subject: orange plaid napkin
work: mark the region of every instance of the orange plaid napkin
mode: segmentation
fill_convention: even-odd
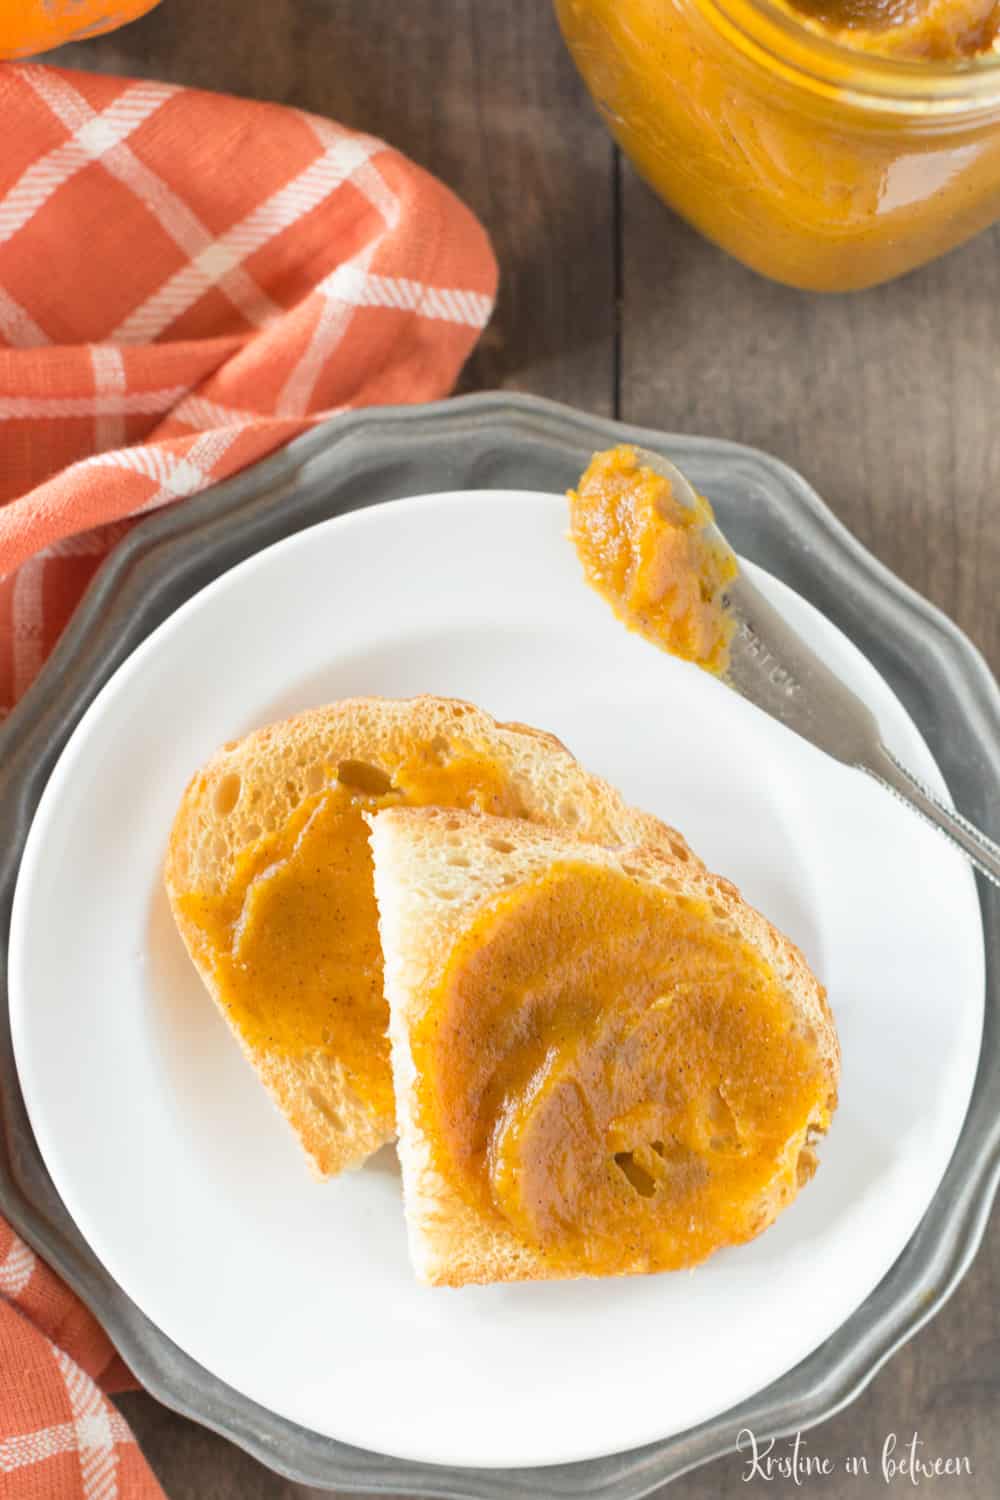
[[[496,269],[483,229],[446,188],[385,144],[300,111],[178,88],[30,65],[0,65],[0,496],[0,712],[10,707],[30,684],[123,521],[204,488],[266,454],[327,415],[362,405],[422,401],[446,394],[492,308]]]
[[[441,184],[385,144],[299,111],[170,87],[31,65],[0,65],[0,679],[0,716],[31,683],[102,558],[138,515],[196,492],[263,456],[327,415],[367,404],[416,402],[446,395],[492,308],[497,268],[477,220]],[[161,1494],[122,1420],[103,1395],[131,1381],[95,1320],[0,1219],[0,1495],[44,1500],[144,1500]]]

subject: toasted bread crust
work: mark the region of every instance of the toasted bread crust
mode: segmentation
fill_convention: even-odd
[[[665,883],[724,908],[727,919],[771,966],[786,988],[802,1025],[812,1028],[835,1101],[840,1062],[839,1044],[825,994],[797,947],[742,898],[734,885],[708,872],[700,862],[646,843],[617,849],[598,847],[554,831],[517,822],[432,809],[391,808],[370,818],[383,952],[406,1215],[411,1256],[419,1278],[430,1284],[456,1286],[474,1283],[548,1279],[567,1275],[505,1226],[471,1206],[435,1166],[432,1145],[422,1129],[416,1106],[416,1075],[410,1040],[442,975],[449,954],[475,914],[511,882],[530,880],[566,856],[655,885]],[[760,1229],[766,1228],[790,1199],[788,1192],[774,1193],[760,1207]],[[448,860],[457,840],[461,848],[463,882],[458,892]],[[499,856],[495,848],[498,832],[510,851]],[[638,1261],[619,1274],[645,1271],[647,1265]],[[797,1154],[806,1137],[789,1147]]]
[[[222,747],[192,779],[183,796],[170,836],[164,878],[176,924],[204,983],[226,1017],[215,982],[213,957],[195,924],[184,914],[182,897],[193,892],[217,894],[226,889],[240,855],[264,833],[281,827],[305,799],[320,790],[342,761],[357,760],[380,766],[390,777],[416,748],[444,736],[455,750],[486,753],[515,776],[527,819],[572,828],[601,843],[642,841],[692,857],[682,836],[650,816],[628,806],[612,786],[586,772],[556,737],[521,724],[501,724],[472,704],[424,695],[410,700],[362,698],[344,700],[259,729]],[[245,1055],[298,1136],[315,1172],[322,1178],[359,1164],[395,1135],[395,1123],[355,1094],[337,1057],[321,1049],[293,1058],[250,1047],[233,1027]]]

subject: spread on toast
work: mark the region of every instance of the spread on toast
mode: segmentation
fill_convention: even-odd
[[[418,1080],[418,1106],[439,1167],[551,1259],[593,1274],[613,1274],[640,1258],[649,1271],[686,1267],[757,1232],[756,1203],[780,1181],[790,1196],[812,1172],[815,1157],[804,1139],[810,1120],[827,1121],[828,1076],[769,965],[703,900],[644,885],[618,872],[566,860],[483,910],[457,945],[411,1044]]]
[[[392,1115],[392,1087],[382,969],[365,813],[396,804],[432,804],[516,816],[521,803],[510,777],[486,756],[463,755],[443,764],[423,745],[389,776],[374,766],[354,760],[324,769],[328,785],[299,804],[285,822],[240,852],[228,884],[219,891],[192,890],[179,897],[178,905],[210,956],[219,1004],[250,1047],[285,1056],[320,1051],[336,1056],[356,1097],[381,1115]]]
[[[373,838],[406,1199],[415,1262],[427,1281],[448,1284],[533,1277],[634,1274],[692,1266],[722,1247],[746,1241],[765,1228],[813,1174],[815,1138],[826,1130],[835,1106],[839,1052],[824,995],[799,953],[726,883],[699,867],[649,850],[589,848],[553,831],[479,818],[400,810],[375,817]],[[471,895],[456,892],[449,852],[459,848],[477,882]]]
[[[627,804],[607,783],[587,773],[556,738],[523,725],[501,724],[469,703],[423,696],[412,700],[352,699],[314,709],[223,746],[189,782],[173,825],[164,878],[178,929],[199,972],[255,1070],[296,1132],[316,1173],[328,1175],[358,1164],[395,1135],[395,1116],[370,849],[363,816],[390,806],[435,804],[571,828],[584,837],[615,843],[648,840],[693,859],[681,835]]]

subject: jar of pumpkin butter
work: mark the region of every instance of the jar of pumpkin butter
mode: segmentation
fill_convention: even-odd
[[[859,289],[891,279],[949,250],[1000,217],[1000,4],[995,0],[556,0],[557,14],[572,55],[615,138],[656,191],[699,230],[753,269],[796,287],[826,291]]]

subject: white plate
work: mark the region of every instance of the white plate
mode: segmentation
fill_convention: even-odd
[[[225,575],[177,612],[120,669],[79,724],[44,793],[25,851],[14,907],[10,983],[14,1044],[31,1123],[58,1191],[96,1253],[144,1313],[196,1360],[257,1402],[320,1433],[402,1457],[451,1464],[500,1466],[580,1460],[661,1439],[724,1410],[780,1376],[834,1331],[891,1266],[929,1203],[956,1141],[972,1087],[982,1028],[984,965],[979,912],[970,871],[945,842],[861,774],[840,767],[700,673],[627,634],[585,584],[565,535],[565,501],[530,493],[475,492],[404,501],[348,515],[285,540]],[[408,1268],[395,1157],[387,1150],[361,1172],[319,1186],[201,988],[173,928],[159,879],[167,832],[186,779],[218,744],[268,720],[348,694],[454,694],[552,731],[629,797],[683,829],[697,850],[801,945],[828,987],[843,1043],[842,1101],[815,1181],[767,1235],[692,1272],[633,1279],[446,1291],[418,1287]],[[919,735],[892,693],[852,645],[795,594],[750,571],[877,713],[890,746],[939,790],[943,783]]]

